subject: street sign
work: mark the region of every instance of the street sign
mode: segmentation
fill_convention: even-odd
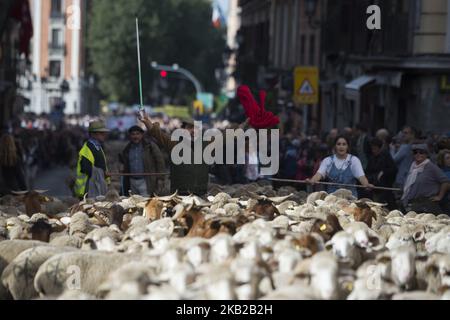
[[[204,111],[212,111],[214,102],[214,96],[212,93],[202,92],[197,94],[197,100],[201,101],[203,103]]]
[[[319,100],[319,71],[317,67],[296,67],[294,73],[294,101],[298,104],[307,104],[311,105],[318,104]]]

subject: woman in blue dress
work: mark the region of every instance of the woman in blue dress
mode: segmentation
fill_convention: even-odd
[[[344,136],[340,136],[335,141],[334,153],[332,156],[325,158],[322,162],[316,175],[309,180],[312,185],[322,180],[326,179],[330,182],[341,184],[349,184],[354,185],[359,181],[361,185],[369,189],[375,187],[369,183],[369,182],[365,175],[361,162],[357,157],[349,153],[349,140]],[[353,187],[327,186],[327,193],[332,193],[341,188],[350,190],[355,197],[358,197],[357,188]]]

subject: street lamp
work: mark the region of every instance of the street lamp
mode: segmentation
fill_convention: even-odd
[[[154,60],[151,64],[151,67],[156,70],[161,71],[179,73],[186,77],[186,78],[192,82],[195,88],[197,95],[197,96],[201,93],[203,92],[203,88],[200,82],[192,73],[185,69],[180,67],[178,64],[173,64],[172,66],[160,65],[156,62]]]
[[[305,0],[305,14],[308,18],[308,23],[312,29],[316,29],[320,27],[321,24],[320,21],[315,20],[314,17],[315,17],[317,12],[318,2],[320,0]]]

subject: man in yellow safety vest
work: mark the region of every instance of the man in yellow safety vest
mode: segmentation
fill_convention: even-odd
[[[110,182],[110,178],[106,176],[107,171],[107,163],[105,154],[103,150],[102,144],[106,141],[109,131],[102,121],[92,121],[89,126],[89,139],[83,146],[79,153],[79,156],[77,164],[77,175],[74,190],[74,195],[82,199],[87,193],[89,197],[93,197],[105,194],[107,186]]]

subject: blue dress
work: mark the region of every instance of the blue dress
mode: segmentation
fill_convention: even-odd
[[[328,171],[327,176],[330,182],[342,184],[351,184],[355,185],[357,183],[356,179],[353,174],[351,169],[352,161],[353,156],[351,156],[349,160],[345,162],[342,168],[338,168],[335,163],[335,156],[333,156],[332,161],[331,170],[326,170]],[[338,190],[344,188],[337,186],[327,186],[327,193],[332,193]],[[352,192],[353,196],[358,197],[357,189],[353,187],[346,187],[343,189],[347,189]],[[341,169],[346,166],[347,165],[346,169]]]

